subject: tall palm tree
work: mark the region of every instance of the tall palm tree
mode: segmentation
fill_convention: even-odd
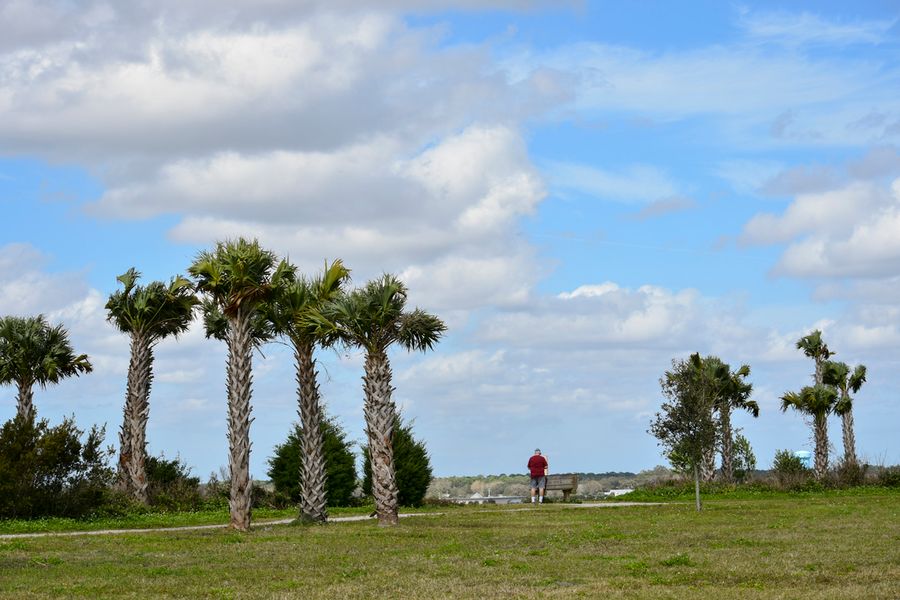
[[[835,387],[840,396],[835,406],[835,412],[842,417],[842,434],[844,450],[844,462],[848,465],[854,466],[858,463],[855,447],[854,421],[852,412],[853,402],[851,395],[857,393],[866,380],[867,371],[865,365],[859,365],[852,371],[846,363],[829,361],[825,366],[824,375],[824,383]]]
[[[782,411],[792,408],[802,413],[812,417],[815,443],[815,454],[814,467],[816,479],[821,479],[826,475],[828,467],[828,446],[827,417],[834,409],[837,399],[837,392],[833,387],[826,385],[817,385],[815,386],[806,386],[799,392],[786,392],[782,397]]]
[[[208,305],[222,314],[227,324],[226,339],[228,354],[226,374],[228,410],[229,465],[231,482],[230,499],[230,527],[242,531],[248,531],[250,526],[252,484],[249,471],[252,373],[252,353],[254,346],[254,324],[261,305],[269,301],[277,287],[294,276],[294,269],[285,261],[279,261],[274,253],[261,248],[257,240],[250,241],[240,239],[217,243],[213,251],[200,252],[189,269],[197,290],[207,295]]]
[[[392,434],[398,413],[392,399],[392,373],[387,353],[389,347],[396,343],[408,350],[424,351],[432,348],[446,329],[445,324],[437,317],[417,308],[412,311],[406,312],[407,288],[395,275],[386,274],[378,279],[368,282],[365,286],[326,304],[321,311],[311,311],[308,318],[315,322],[320,333],[327,335],[335,335],[346,343],[363,349],[366,355],[365,362],[364,388],[365,398],[364,411],[373,472],[373,492],[379,524],[383,526],[398,524],[398,495],[393,462]]]
[[[728,370],[727,381],[715,405],[719,420],[719,430],[721,457],[721,468],[722,478],[727,482],[732,482],[734,478],[733,470],[734,442],[734,435],[731,423],[731,414],[736,409],[747,410],[755,419],[759,414],[759,408],[758,403],[750,399],[753,386],[745,380],[750,374],[750,365],[743,365],[736,371],[731,371],[730,366],[725,365]]]
[[[70,343],[66,329],[61,325],[51,326],[41,314],[36,317],[22,317],[8,316],[0,319],[0,384],[16,383],[17,389],[17,415],[26,419],[34,417],[33,398],[33,387],[36,383],[43,389],[49,384],[55,384],[65,378],[91,372],[92,366],[86,354],[76,355]]]
[[[120,449],[118,464],[119,486],[140,503],[147,503],[146,448],[146,428],[149,415],[149,400],[152,381],[153,349],[158,342],[170,336],[176,337],[187,329],[193,317],[193,309],[199,302],[188,280],[179,276],[172,278],[168,284],[158,281],[152,282],[145,286],[135,285],[141,274],[133,267],[116,279],[125,287],[111,294],[106,305],[107,319],[121,331],[130,335],[131,354],[127,379],[123,424],[119,433]]]
[[[326,472],[322,427],[322,416],[314,350],[317,344],[329,345],[333,340],[320,337],[315,321],[305,317],[309,312],[338,297],[344,284],[349,280],[349,272],[340,260],[335,260],[330,266],[326,264],[324,272],[314,279],[296,279],[278,288],[268,311],[275,333],[285,336],[289,341],[294,351],[299,415],[301,423],[300,450],[300,521],[325,523],[327,519]]]
[[[814,381],[816,386],[823,386],[824,368],[825,362],[835,353],[830,350],[822,338],[822,333],[819,329],[799,339],[796,343],[797,349],[802,350],[807,357],[813,358],[815,365],[815,372]]]

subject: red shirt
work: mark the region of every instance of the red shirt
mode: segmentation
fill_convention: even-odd
[[[530,472],[531,477],[541,477],[545,475],[545,471],[548,467],[548,462],[542,455],[533,455],[529,460],[527,465]]]

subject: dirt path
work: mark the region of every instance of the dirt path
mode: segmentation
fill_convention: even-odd
[[[0,534],[0,540],[52,537],[133,534],[227,529],[227,525],[220,524],[187,526],[146,528],[94,530],[88,531],[44,532],[11,534]],[[619,502],[615,503],[598,503],[566,504],[561,506],[565,508],[601,508],[647,506],[656,506],[664,503],[628,502]],[[329,523],[364,521],[375,519],[367,515],[333,517],[328,519]],[[252,527],[257,528],[288,524],[294,521],[294,518],[254,522]],[[399,514],[400,518],[428,516],[440,516],[446,514],[442,512],[427,512],[423,513],[409,513]],[[513,512],[533,510],[538,506],[525,506],[520,508],[506,509],[498,509],[489,512]]]

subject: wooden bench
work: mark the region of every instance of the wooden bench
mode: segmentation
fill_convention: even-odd
[[[574,474],[564,474],[562,475],[548,475],[547,478],[545,490],[550,491],[562,491],[564,501],[568,501],[570,494],[576,493],[578,482],[578,476]]]

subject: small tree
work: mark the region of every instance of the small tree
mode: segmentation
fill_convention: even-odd
[[[748,439],[739,432],[741,431],[736,429],[733,442],[733,477],[739,482],[745,481],[756,468],[757,464],[755,455]]]
[[[352,449],[353,443],[347,440],[345,431],[334,421],[323,417],[319,422],[321,434],[325,476],[324,487],[329,506],[346,506],[352,503],[353,493],[356,487],[357,475],[354,456]],[[268,475],[278,493],[288,497],[293,503],[300,503],[302,496],[301,482],[297,475],[301,467],[302,457],[301,449],[304,436],[303,429],[298,423],[289,434],[285,442],[276,446],[273,455],[268,462],[269,466]]]
[[[401,419],[398,415],[393,430],[394,465],[398,490],[398,504],[404,506],[421,506],[432,479],[433,474],[427,450],[423,441],[414,439],[412,428],[412,424],[403,424]],[[368,448],[363,446],[364,476],[362,489],[365,495],[372,495],[372,471]]]
[[[712,415],[716,382],[728,373],[704,369],[699,353],[695,353],[687,360],[674,360],[672,371],[667,371],[660,381],[663,394],[667,399],[651,423],[649,432],[656,437],[669,455],[676,454],[690,465],[694,476],[696,509],[700,511],[702,507],[700,497],[700,467],[707,449],[715,445],[717,428]],[[720,370],[728,368],[723,365]]]
[[[114,475],[108,465],[112,452],[103,448],[105,429],[94,426],[83,440],[84,431],[77,428],[73,419],[67,418],[59,425],[51,428],[45,419],[36,421],[33,413],[26,416],[19,416],[5,423],[0,430],[0,518],[32,518],[46,516],[80,517],[100,507],[106,499]]]

